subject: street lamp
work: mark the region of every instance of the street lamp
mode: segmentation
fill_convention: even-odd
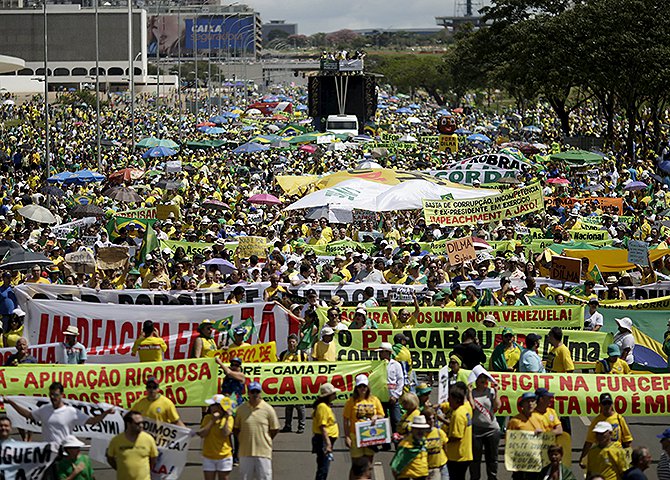
[[[135,146],[135,101],[134,78],[134,69],[133,46],[133,35],[132,0],[127,0],[128,4],[128,51],[129,73],[129,86],[131,97],[131,153],[134,152]],[[128,165],[130,154],[126,163]]]
[[[44,0],[43,13],[44,37],[44,44],[43,48],[44,54],[44,107],[45,133],[45,149],[46,171],[46,179],[50,176],[51,165],[50,150],[50,123],[48,95],[49,72],[48,69],[48,31],[47,8],[47,2]]]
[[[100,117],[100,103],[99,64],[99,25],[98,8],[99,0],[94,0],[95,4],[95,80],[96,104],[96,154],[98,170],[102,170],[101,153],[101,140]]]

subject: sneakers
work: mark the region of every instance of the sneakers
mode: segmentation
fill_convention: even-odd
[[[301,434],[304,433],[305,430],[304,427],[299,427],[297,431],[296,432],[297,434]]]
[[[283,427],[280,432],[283,433],[290,433],[292,432],[292,428],[289,426],[287,425]]]
[[[233,462],[233,466],[239,467],[239,458],[235,457],[234,456]]]

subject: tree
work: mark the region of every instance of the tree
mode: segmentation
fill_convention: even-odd
[[[398,55],[370,56],[370,68],[384,75],[390,84],[403,93],[410,93],[413,88],[422,88],[439,104],[443,105],[445,96],[451,89],[451,79],[449,73],[445,68],[444,57],[437,55],[402,54]]]
[[[337,48],[356,48],[355,42],[361,40],[361,35],[347,29],[343,29],[327,34],[325,38],[327,43]]]

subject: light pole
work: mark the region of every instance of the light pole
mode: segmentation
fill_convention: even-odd
[[[51,165],[50,150],[50,123],[48,95],[48,84],[49,80],[48,63],[48,31],[47,8],[47,2],[44,0],[43,22],[44,26],[44,44],[43,48],[44,52],[44,74],[45,78],[44,85],[44,109],[45,131],[45,149],[46,171],[46,179],[50,176]]]
[[[133,35],[132,0],[127,0],[128,4],[128,50],[129,72],[129,86],[131,97],[131,155],[134,151],[135,147],[135,102],[134,79],[134,69],[133,46]],[[129,158],[126,163],[128,164]]]
[[[102,168],[101,155],[101,139],[100,116],[100,102],[99,65],[99,25],[98,8],[99,0],[93,0],[95,4],[95,72],[96,110],[96,155],[98,168],[99,172]]]
[[[181,85],[181,32],[179,34],[179,39],[177,43],[178,51],[178,86],[177,90],[178,98],[178,106],[179,126],[178,131],[180,143],[182,139],[182,130],[181,126],[182,118],[182,108]],[[177,8],[177,17],[178,31],[180,32],[181,24],[181,3],[178,3]]]
[[[193,47],[194,71],[195,76],[194,83],[194,87],[195,119],[197,124],[198,118],[199,105],[198,92],[198,76],[197,53],[197,39],[198,41],[197,32],[197,13],[195,13],[193,18],[192,25]]]
[[[239,32],[240,40],[242,41],[241,45],[242,49],[242,55],[241,57],[238,49],[238,57],[242,63],[241,67],[241,71],[243,78],[243,97],[245,104],[245,109],[247,106],[247,83],[246,79],[247,73],[246,56],[248,41],[244,42],[250,30],[252,32],[251,41],[253,41],[254,37],[253,33],[255,30],[255,24],[250,24],[252,25],[247,25],[241,28]],[[236,47],[237,45],[237,38],[236,40]]]

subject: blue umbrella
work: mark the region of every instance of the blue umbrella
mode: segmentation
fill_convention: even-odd
[[[438,111],[435,113],[438,115],[450,115],[450,111],[446,109],[442,109]]]
[[[409,114],[413,113],[411,109],[406,107],[402,107],[398,109],[397,108],[396,113],[405,114]]]
[[[232,118],[234,119],[239,118],[240,115],[236,113],[230,112],[224,112],[220,115],[226,118]]]
[[[529,126],[525,126],[521,129],[524,131],[534,133],[541,133],[542,131],[543,130],[539,127],[534,125],[527,125]]]
[[[629,183],[624,187],[625,192],[626,191],[634,191],[646,189],[649,186],[645,183],[640,181],[634,181]]]
[[[461,135],[466,135],[472,133],[471,130],[470,130],[466,128],[459,128],[454,131],[454,133]]]
[[[472,142],[479,142],[490,143],[491,139],[487,136],[482,134],[477,133],[475,134],[470,135],[465,139]]]
[[[65,172],[61,172],[56,174],[52,176],[47,179],[47,182],[52,184],[57,183],[62,183],[66,181],[68,179],[72,177],[72,172],[66,171]]]
[[[297,111],[304,111],[308,110],[308,107],[309,106],[300,104],[296,108]]]
[[[378,104],[377,107],[379,109],[387,109],[388,107],[387,105],[383,104]]]
[[[226,130],[220,127],[205,127],[202,131],[207,134],[214,135],[226,133]]]
[[[408,108],[415,109],[420,109],[421,107],[421,106],[415,103],[411,103],[413,104],[408,105]]]
[[[666,173],[670,173],[670,161],[665,160],[667,161],[662,161],[658,163],[658,168],[664,172]],[[49,181],[50,179],[46,180]],[[49,177],[52,178],[54,177]]]
[[[104,175],[84,169],[74,172],[69,178],[65,180],[64,184],[71,184],[75,183],[80,185],[89,183],[94,182],[100,182],[104,181],[105,177]]]
[[[156,146],[158,147],[153,147],[146,151],[142,156],[144,159],[151,158],[157,158],[175,155],[177,151],[167,147],[161,146]]]
[[[236,266],[229,261],[222,258],[211,258],[202,264],[208,266],[213,265],[217,266],[219,271],[224,275],[226,275],[236,270],[237,270]]]
[[[238,147],[231,152],[234,154],[243,154],[269,150],[270,146],[263,145],[256,143],[252,142],[248,142]]]
[[[222,124],[227,123],[227,118],[222,115],[217,115],[210,118],[209,121],[216,124]]]

